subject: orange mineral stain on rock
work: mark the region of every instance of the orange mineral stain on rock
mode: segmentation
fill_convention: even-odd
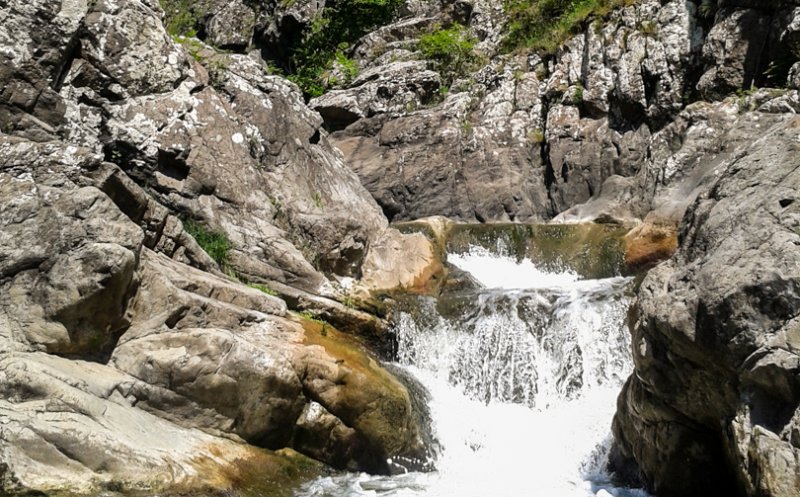
[[[192,489],[196,495],[219,495],[249,497],[263,496],[290,497],[299,484],[320,474],[324,469],[323,465],[290,449],[282,449],[275,452],[250,446],[238,445],[223,446],[214,444],[208,446],[205,452],[197,455],[192,462],[198,473],[199,478],[205,485],[207,494],[201,494]]]
[[[677,226],[673,224],[664,224],[647,222],[631,230],[624,238],[625,263],[628,268],[635,271],[648,269],[669,258],[674,254],[678,246]]]

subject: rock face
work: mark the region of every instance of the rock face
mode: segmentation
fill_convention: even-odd
[[[129,491],[208,487],[224,490],[232,482],[203,473],[203,463],[235,469],[237,461],[259,457],[259,451],[243,442],[271,449],[294,447],[335,467],[388,472],[387,457],[412,461],[425,459],[421,431],[406,388],[345,337],[318,330],[287,314],[285,302],[230,279],[191,267],[159,250],[164,240],[148,240],[144,230],[114,203],[147,196],[132,181],[107,195],[102,188],[122,172],[89,150],[52,142],[38,144],[19,138],[0,137],[0,190],[3,194],[0,284],[0,392],[2,484],[5,491],[19,490],[93,492],[103,487]],[[348,436],[331,440],[322,452],[307,439],[323,437],[331,422],[347,430]],[[322,409],[326,413],[327,425],[311,414]],[[185,251],[200,250],[192,244]]]
[[[410,467],[425,459],[424,428],[406,387],[349,337],[330,327],[314,328],[306,317],[288,313],[287,305],[325,317],[351,331],[376,333],[386,327],[382,320],[339,303],[345,297],[337,279],[360,276],[365,259],[382,261],[369,267],[381,281],[399,265],[384,254],[370,256],[370,248],[391,241],[431,249],[391,229],[377,205],[330,144],[320,116],[308,108],[294,84],[266,73],[260,62],[242,54],[221,53],[194,39],[174,39],[165,32],[159,3],[150,0],[86,1],[7,3],[0,5],[0,88],[0,403],[0,491],[93,494],[100,491],[147,492],[198,490],[221,492],[262,478],[274,485],[302,475],[296,463],[264,450],[294,448],[333,467],[384,473],[402,469],[387,462],[390,458]],[[208,20],[208,36],[221,46],[240,47],[252,21],[244,4],[231,4]],[[425,274],[433,260],[422,257],[403,261],[403,272]],[[227,16],[245,23],[226,33],[219,25]]]
[[[792,2],[641,0],[595,20],[551,55],[498,54],[506,20],[501,1],[406,1],[393,22],[364,36],[345,53],[359,73],[308,104],[294,83],[272,74],[262,57],[281,62],[329,1],[294,2],[110,0],[0,1],[0,346],[0,492],[226,491],[245,480],[242,467],[268,468],[268,478],[297,468],[268,450],[291,448],[334,467],[383,473],[424,465],[426,433],[408,388],[358,345],[386,346],[386,322],[352,304],[399,290],[426,293],[440,285],[442,250],[422,235],[402,235],[387,223],[441,214],[460,221],[597,221],[609,227],[642,223],[623,242],[628,267],[651,267],[680,247],[675,258],[654,268],[642,285],[633,324],[636,371],[620,397],[614,461],[619,472],[636,473],[661,496],[722,495],[786,497],[800,488],[800,387],[798,383],[797,182],[800,5]],[[453,22],[463,25],[474,43],[473,63],[456,75],[421,56],[419,38]],[[161,5],[192,10],[200,39],[168,35]],[[447,223],[429,222],[440,240]],[[762,85],[787,86],[779,90],[753,90]]]
[[[675,257],[650,271],[639,292],[632,329],[636,371],[621,394],[614,428],[620,459],[633,458],[638,462],[643,479],[660,495],[732,495],[789,497],[800,489],[800,409],[798,329],[800,269],[800,214],[798,210],[800,117],[792,116],[762,130],[760,137],[730,160],[718,181],[690,207],[681,229],[680,247]]]
[[[233,245],[223,268],[251,281],[280,283],[313,293],[325,292],[326,275],[357,276],[370,243],[387,228],[386,219],[329,142],[319,116],[307,108],[295,86],[278,76],[268,76],[260,63],[244,55],[219,53],[194,39],[175,43],[162,27],[160,9],[150,3],[131,0],[122,2],[65,3],[59,10],[52,2],[35,2],[24,8],[11,4],[0,39],[13,40],[15,31],[26,31],[27,24],[48,16],[64,29],[45,32],[27,46],[8,50],[15,54],[0,77],[6,89],[2,102],[7,132],[33,139],[58,139],[102,153],[107,160],[118,163],[129,177],[150,191],[156,202],[180,218],[191,219],[210,229],[224,233]],[[40,58],[46,50],[54,68],[48,72]],[[44,89],[16,88],[19,81],[30,81]],[[48,111],[49,121],[37,116],[37,104]],[[43,48],[31,51],[36,43]]]
[[[662,204],[665,193],[692,188],[682,181],[700,166],[679,152],[680,143],[670,142],[668,151],[664,149],[664,132],[692,101],[717,98],[768,83],[786,85],[786,62],[796,56],[787,52],[795,39],[796,3],[760,5],[744,2],[697,2],[644,0],[621,9],[591,24],[585,32],[569,40],[550,57],[497,54],[505,19],[495,2],[474,1],[461,21],[480,40],[474,51],[490,60],[482,69],[465,74],[447,87],[417,49],[419,38],[439,25],[452,24],[454,13],[449,7],[410,10],[407,17],[367,35],[352,50],[351,55],[361,68],[361,75],[347,85],[309,103],[322,114],[332,138],[390,220],[410,220],[439,214],[463,221],[590,221],[595,219],[637,222]],[[683,211],[653,221],[676,225]],[[709,125],[726,129],[725,115]]]

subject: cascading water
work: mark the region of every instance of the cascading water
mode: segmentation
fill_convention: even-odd
[[[434,432],[441,446],[435,465],[437,470],[431,473],[412,473],[383,477],[355,473],[322,478],[305,485],[297,495],[320,497],[368,496],[503,497],[646,497],[642,490],[615,488],[610,482],[605,467],[616,397],[632,367],[624,318],[630,303],[631,279],[620,277],[584,281],[569,269],[555,274],[541,271],[529,259],[521,262],[474,247],[468,253],[448,255],[449,262],[472,275],[485,288],[450,297],[444,318],[433,301],[421,302],[418,312],[401,314],[396,325],[399,364],[417,378],[431,393],[430,408]]]

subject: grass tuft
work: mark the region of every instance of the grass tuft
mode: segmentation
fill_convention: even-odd
[[[583,30],[592,19],[605,17],[616,8],[632,5],[637,0],[504,0],[504,8],[509,18],[508,31],[503,43],[506,50],[511,51],[518,49],[532,49],[548,54],[554,53],[567,39]]]
[[[229,252],[232,247],[232,245],[225,234],[221,232],[213,230],[204,225],[192,220],[184,221],[184,230],[191,235],[205,252],[222,268],[227,267],[229,260]]]

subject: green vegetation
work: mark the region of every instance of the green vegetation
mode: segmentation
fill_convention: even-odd
[[[349,308],[354,309],[358,309],[360,306],[358,301],[352,297],[350,296],[345,296],[340,299],[342,304]]]
[[[790,40],[778,47],[770,54],[772,58],[767,68],[763,74],[764,78],[764,86],[779,88],[785,88],[788,82],[788,77],[791,70],[795,63],[800,62],[800,40]]]
[[[504,8],[509,18],[508,33],[504,41],[505,48],[510,51],[520,48],[532,49],[551,54],[571,36],[583,30],[592,19],[604,17],[616,8],[633,4],[636,0],[504,0]]]
[[[205,45],[199,40],[188,35],[183,35],[173,34],[172,37],[174,42],[185,46],[188,53],[198,62],[202,64],[203,62],[203,52],[205,49]]]
[[[316,208],[319,209],[323,209],[324,207],[321,194],[320,192],[316,191],[313,195],[312,199]]]
[[[337,67],[344,79],[342,83],[346,85],[352,82],[359,74],[359,67],[357,62],[347,57],[342,51],[336,53],[335,62]]]
[[[199,19],[205,15],[205,11],[198,11],[199,3],[192,0],[160,0],[160,4],[165,13],[165,27],[168,33],[174,37],[179,36],[193,37],[197,35],[196,27]]]
[[[213,230],[195,221],[189,220],[184,222],[184,228],[197,242],[204,251],[222,268],[226,268],[229,261],[229,250],[233,247],[224,233]]]
[[[658,36],[658,27],[656,23],[652,21],[647,20],[640,23],[638,29],[643,35],[652,38]]]
[[[479,60],[474,50],[477,40],[462,26],[457,23],[448,28],[438,28],[431,32],[420,37],[418,47],[423,56],[432,62],[436,71],[442,76],[444,87],[448,87],[456,79],[462,76],[475,66]]]
[[[540,128],[536,128],[528,133],[528,140],[533,144],[540,144],[545,142],[545,136],[543,130]]]
[[[248,286],[252,288],[256,289],[268,295],[273,296],[278,296],[279,294],[278,292],[272,289],[265,285],[256,283],[249,283]]]
[[[711,21],[716,14],[717,6],[716,0],[702,0],[702,1],[698,8],[698,13],[700,17],[707,21]]]
[[[574,88],[570,99],[572,104],[578,106],[582,104],[584,99],[584,88],[581,83],[577,83]]]
[[[320,95],[338,81],[331,82],[329,78],[334,62],[338,60],[340,67],[344,66],[345,75],[355,76],[352,70],[357,67],[344,55],[354,42],[375,28],[389,22],[402,4],[404,0],[348,0],[337,2],[330,6],[326,6],[306,30],[299,45],[293,48],[290,63],[289,78],[297,84],[307,96],[314,97]]]
[[[318,330],[320,335],[324,336],[328,336],[328,329],[333,327],[324,320],[317,317],[309,311],[302,311],[296,313],[299,318],[313,324],[319,326]]]

